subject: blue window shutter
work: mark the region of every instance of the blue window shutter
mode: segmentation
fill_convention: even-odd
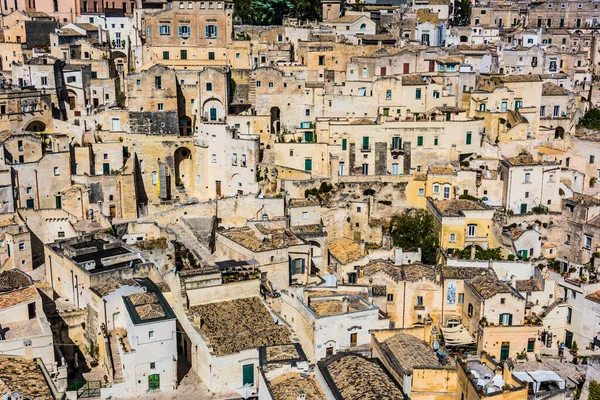
[[[208,25],[204,28],[206,28],[206,37],[209,38],[209,27]]]
[[[182,28],[180,25],[178,28],[178,35],[181,36],[182,36]]]
[[[217,38],[218,36],[217,31],[217,27],[215,24],[214,29],[214,37]]]

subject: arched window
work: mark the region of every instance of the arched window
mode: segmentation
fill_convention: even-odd
[[[360,30],[366,30],[366,24],[364,23],[360,25]]]

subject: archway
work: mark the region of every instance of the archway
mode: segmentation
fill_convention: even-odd
[[[175,151],[174,156],[174,164],[175,170],[176,186],[181,187],[191,187],[191,182],[193,169],[192,156],[191,151],[186,147],[180,147]]]
[[[25,131],[34,132],[42,132],[46,130],[46,124],[40,121],[33,121],[29,123],[25,129]]]
[[[279,107],[272,107],[270,111],[270,117],[271,133],[275,134],[279,133],[280,129],[280,111]]]
[[[203,105],[202,110],[202,116],[204,121],[215,122],[224,119],[225,115],[225,110],[223,104],[219,100],[215,98],[211,98],[206,101]]]
[[[192,122],[191,118],[187,116],[183,116],[180,120],[179,127],[181,136],[188,136],[192,134]]]
[[[460,41],[461,43],[465,43],[468,42],[468,37],[463,35],[464,36],[460,36]]]
[[[555,129],[554,138],[555,139],[564,139],[565,130],[564,128],[559,126]]]
[[[316,241],[313,240],[309,241],[311,248],[312,257],[322,257],[322,249],[321,244]]]
[[[67,91],[68,97],[68,101],[70,109],[70,110],[74,110],[76,108],[77,102],[77,95],[73,90],[69,90]]]

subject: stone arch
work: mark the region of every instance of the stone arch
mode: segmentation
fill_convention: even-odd
[[[554,132],[554,139],[564,139],[565,129],[562,127],[560,126],[556,128]]]
[[[42,132],[46,130],[46,124],[43,122],[39,120],[34,120],[29,122],[25,129],[25,131],[34,132]]]
[[[191,186],[193,171],[192,153],[190,149],[186,147],[180,147],[175,150],[174,155],[175,179],[176,186],[187,188],[190,188]]]
[[[225,109],[223,103],[219,100],[213,97],[206,100],[202,106],[202,117],[204,121],[215,122],[220,120],[224,120],[225,116]]]
[[[468,41],[468,36],[463,35],[461,36],[460,37],[460,42],[463,43],[467,43]]]

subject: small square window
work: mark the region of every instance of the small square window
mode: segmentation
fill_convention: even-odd
[[[501,304],[505,304],[506,300],[505,298],[501,298],[500,301]]]
[[[154,331],[149,331],[148,333],[148,337],[151,339],[154,338]]]
[[[54,175],[56,176],[60,175],[59,168],[60,167],[54,167]]]
[[[387,301],[389,302],[393,302],[394,300],[394,295],[392,293],[388,293],[387,296]]]
[[[308,212],[302,212],[302,219],[304,220],[308,219]]]
[[[162,103],[158,103],[158,111],[164,111],[164,104]]]
[[[19,251],[24,251],[25,249],[25,243],[19,243],[18,247],[19,249]]]
[[[151,362],[150,365],[150,369],[155,369],[156,367],[155,362]]]
[[[424,196],[425,192],[425,189],[423,188],[419,188],[418,191],[418,195],[420,196]]]

